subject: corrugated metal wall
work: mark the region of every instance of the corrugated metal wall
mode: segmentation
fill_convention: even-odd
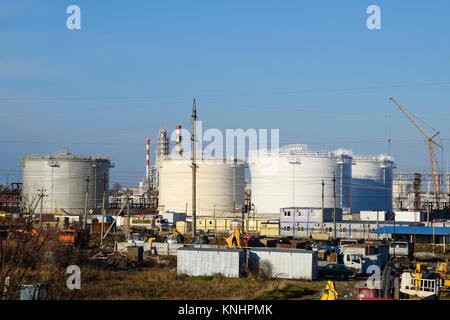
[[[251,249],[249,256],[249,264],[252,268],[260,264],[264,260],[268,261],[272,266],[272,276],[276,278],[305,279],[308,280],[315,280],[318,276],[318,270],[317,253],[312,251],[299,250],[273,249]]]
[[[235,250],[227,249],[216,249],[194,248],[180,248],[177,252],[177,270],[178,274],[184,274],[194,276],[212,276],[218,274],[220,274],[226,277],[239,277],[242,273],[244,269],[245,257],[244,251],[240,249]]]

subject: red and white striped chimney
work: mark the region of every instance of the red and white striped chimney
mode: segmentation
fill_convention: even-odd
[[[181,130],[182,126],[181,125],[177,125],[176,128],[176,146],[180,148],[181,148]]]
[[[149,164],[149,148],[150,142],[149,138],[147,138],[146,145],[146,177],[148,181],[149,177],[149,171],[150,173]]]

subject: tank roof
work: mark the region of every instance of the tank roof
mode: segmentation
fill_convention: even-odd
[[[94,155],[90,156],[80,155],[74,155],[71,151],[67,150],[61,150],[63,151],[58,151],[54,153],[46,155],[26,155],[22,156],[22,160],[47,159],[71,160],[86,160],[90,161],[95,160],[99,160],[110,161],[110,158],[102,155]]]
[[[249,150],[249,158],[255,157],[266,156],[294,156],[299,155],[304,156],[308,156],[333,157],[344,157],[351,158],[353,153],[349,150],[340,149],[332,151],[320,151],[308,150],[307,144],[291,144],[275,149],[271,149]]]

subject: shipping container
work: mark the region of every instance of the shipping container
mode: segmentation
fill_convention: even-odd
[[[249,265],[250,269],[260,268],[262,261],[266,261],[269,263],[272,270],[272,277],[277,278],[302,279],[313,280],[318,278],[318,263],[317,252],[304,250],[290,249],[254,248],[256,249],[250,249],[249,260]]]
[[[200,248],[190,248],[184,247],[177,250],[177,273],[193,276],[208,276],[221,275],[227,277],[239,277],[244,272],[245,258],[245,252],[241,249]]]

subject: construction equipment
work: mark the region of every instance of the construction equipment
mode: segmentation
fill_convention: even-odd
[[[360,287],[358,288],[357,289],[357,300],[394,300],[390,298],[383,298],[382,295],[382,290],[374,288],[364,287]]]
[[[259,246],[258,241],[258,240],[254,235],[250,234],[241,234],[240,229],[236,228],[231,235],[227,238],[225,240],[228,246],[228,248],[241,247],[255,246]]]
[[[90,238],[89,230],[85,229],[63,229],[60,233],[58,239],[59,242],[62,243],[69,245],[78,246],[82,248],[88,247]]]
[[[227,238],[225,240],[228,246],[228,248],[239,247],[241,247],[241,236],[240,231],[237,227],[232,234]]]
[[[450,289],[450,273],[449,266],[450,268],[449,259],[448,257],[445,262],[439,262],[437,265],[437,266],[436,270],[440,277],[440,286],[446,289]]]
[[[340,295],[335,286],[334,282],[332,281],[327,281],[326,287],[325,288],[321,293],[319,300],[338,300]]]
[[[413,124],[424,136],[428,145],[428,148],[430,160],[432,174],[434,186],[434,192],[436,200],[436,204],[439,208],[440,194],[440,176],[436,168],[436,161],[434,153],[434,149],[438,146],[441,150],[443,149],[442,145],[432,140],[436,137],[439,136],[440,132],[436,132],[431,138],[417,123],[412,117],[406,110],[406,109],[399,104],[392,98],[390,99],[399,109]]]
[[[174,226],[172,229],[172,234],[168,236],[167,241],[169,243],[184,243],[184,237]]]

